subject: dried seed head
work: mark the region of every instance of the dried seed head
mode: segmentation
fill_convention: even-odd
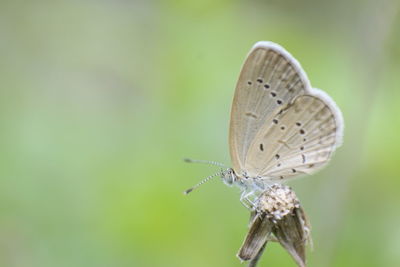
[[[299,201],[293,190],[287,186],[278,184],[274,184],[262,193],[257,200],[257,209],[252,213],[251,217],[250,228],[245,240],[238,254],[239,258],[244,261],[250,260],[251,266],[256,266],[257,262],[261,255],[265,246],[268,241],[278,241],[289,253],[300,267],[306,266],[305,245],[311,241],[310,234],[310,227]]]
[[[282,218],[290,213],[292,213],[295,208],[299,208],[300,204],[298,199],[294,192],[290,187],[283,185],[278,184],[274,184],[261,194],[258,200],[257,208],[260,212],[265,213],[267,217],[275,221],[281,220]]]

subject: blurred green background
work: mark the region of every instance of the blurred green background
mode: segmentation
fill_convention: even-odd
[[[274,1],[102,1],[0,1],[0,266],[22,267],[105,266],[242,266],[235,256],[247,231],[248,213],[239,201],[239,192],[215,179],[187,197],[181,192],[219,169],[209,166],[188,165],[181,162],[184,157],[215,160],[230,164],[227,141],[230,106],[239,72],[246,55],[255,41],[270,40],[281,44],[301,62],[313,85],[327,91],[342,109],[346,123],[344,144],[337,152],[330,165],[316,175],[291,182],[313,224],[314,251],[308,253],[309,266],[400,266],[400,191],[399,166],[400,96],[399,83],[400,63],[399,0]],[[259,266],[295,266],[289,255],[278,244],[270,243]]]

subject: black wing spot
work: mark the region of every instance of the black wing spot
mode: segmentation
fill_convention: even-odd
[[[257,82],[262,83],[263,81],[260,77],[259,79],[258,77]]]
[[[303,140],[305,143],[307,139],[305,138]]]
[[[305,133],[304,129],[300,129],[299,133],[300,131],[300,134],[304,135]]]
[[[281,157],[280,156],[279,154],[276,154],[275,157],[277,160]]]
[[[247,84],[250,85],[253,83],[250,81],[248,81]]]
[[[292,169],[292,172],[295,173],[296,173],[296,169]]]
[[[265,83],[264,88],[269,89],[270,87],[270,85],[269,84],[266,84]]]
[[[279,105],[283,104],[282,103],[282,100],[279,100],[278,98],[277,103]]]
[[[262,143],[261,142],[260,146],[259,146],[261,151],[264,151],[264,148]]]
[[[281,165],[281,163],[279,163],[278,162],[277,167],[280,167]]]
[[[304,150],[304,146],[302,146],[301,145],[300,150]]]
[[[301,123],[300,122],[296,122],[297,127],[298,126],[301,126]]]
[[[281,126],[280,128],[281,130],[285,130],[285,126]]]
[[[276,97],[277,94],[274,92],[272,92],[270,93],[272,97]]]
[[[247,115],[245,116],[251,117],[255,119],[259,118],[258,117],[257,115],[251,112],[248,112],[244,114]]]
[[[280,176],[280,179],[284,179],[284,177],[282,176]],[[279,204],[280,204],[280,202],[276,203]]]
[[[273,123],[276,124],[278,124],[278,120],[277,119],[273,119]]]

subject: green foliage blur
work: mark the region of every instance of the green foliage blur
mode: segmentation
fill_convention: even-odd
[[[110,0],[64,1],[17,1],[0,1],[0,266],[10,267],[129,266],[243,266],[235,256],[246,234],[249,214],[239,201],[239,189],[227,187],[216,178],[186,197],[181,192],[219,169],[214,167],[184,164],[182,158],[187,157],[220,161],[230,165],[227,141],[230,107],[239,71],[247,53],[256,41],[269,40],[281,44],[301,62],[313,85],[328,92],[343,111],[346,126],[343,146],[338,150],[329,166],[315,175],[291,182],[313,226],[314,250],[308,250],[309,266],[400,266],[400,181],[399,177],[400,125],[399,77],[400,69],[400,4],[398,0],[273,1],[181,1]],[[259,266],[295,266],[288,253],[276,243],[270,243]]]

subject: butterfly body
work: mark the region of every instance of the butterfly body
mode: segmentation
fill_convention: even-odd
[[[221,177],[224,183],[229,186],[235,186],[239,188],[242,192],[240,200],[246,207],[250,209],[254,209],[254,204],[259,194],[266,190],[266,189],[275,183],[269,181],[271,180],[266,177],[250,177],[245,173],[239,176],[235,172],[232,168],[229,168],[221,172]]]
[[[264,184],[260,183],[261,177],[250,177],[246,174],[243,174],[240,176],[235,173],[234,169],[230,168],[228,168],[228,169],[222,172],[221,175],[223,182],[229,186],[231,186],[235,185],[240,188],[240,189],[245,190],[249,188],[255,188],[264,189]]]

